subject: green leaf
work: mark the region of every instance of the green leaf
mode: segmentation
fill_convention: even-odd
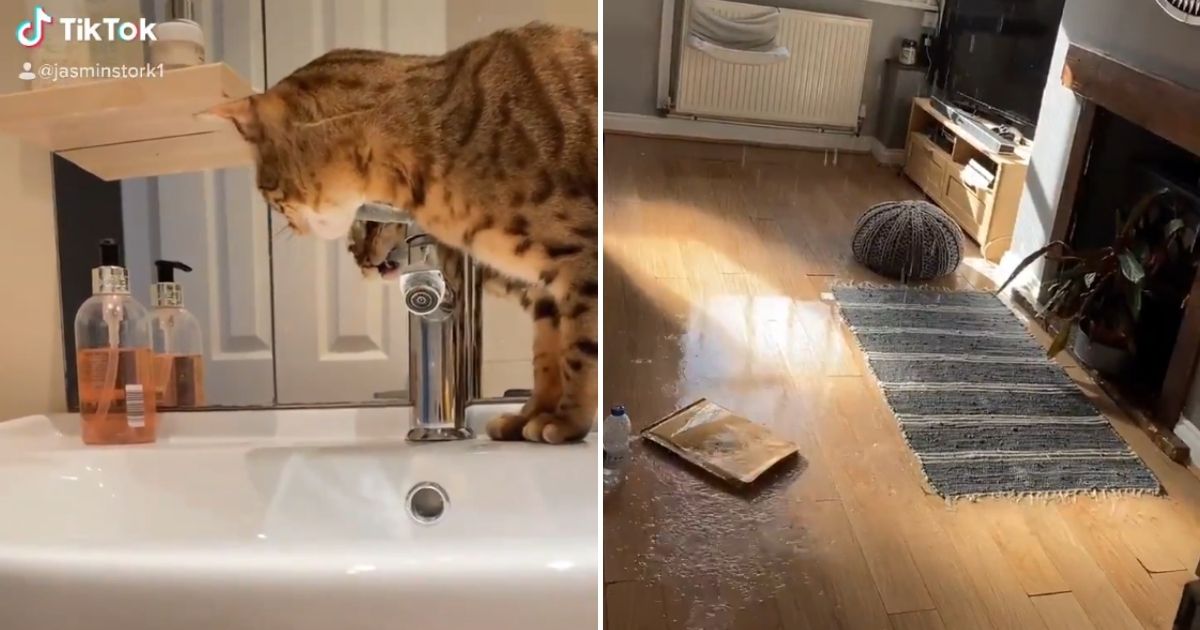
[[[1184,229],[1186,226],[1183,220],[1179,218],[1175,218],[1168,223],[1165,229],[1165,236],[1168,241],[1177,233]]]
[[[1128,252],[1122,252],[1119,256],[1119,260],[1122,273],[1130,282],[1136,285],[1141,283],[1145,276],[1144,270],[1140,262],[1133,255]]]
[[[1048,313],[1054,313],[1061,305],[1067,295],[1069,294],[1070,286],[1062,283],[1054,283],[1048,291],[1049,297],[1043,306],[1037,312],[1037,316],[1041,317]]]
[[[1047,356],[1052,358],[1062,351],[1066,346],[1069,340],[1071,332],[1073,327],[1074,319],[1062,321],[1062,326],[1055,337],[1047,352]]]
[[[1039,258],[1046,254],[1056,247],[1062,248],[1065,252],[1070,253],[1071,251],[1070,247],[1063,241],[1054,241],[1030,254],[1017,265],[1009,277],[994,293],[1000,294],[1010,283],[1014,281],[1021,272]]]
[[[1135,285],[1129,288],[1129,295],[1128,295],[1131,314],[1135,321],[1140,318],[1140,313],[1142,306],[1142,302],[1143,292],[1140,286]]]
[[[1172,189],[1164,187],[1149,193],[1140,199],[1134,207],[1125,222],[1124,226],[1121,230],[1120,234],[1122,238],[1129,236],[1133,231],[1141,217],[1152,207],[1156,204],[1161,197],[1172,194]]]

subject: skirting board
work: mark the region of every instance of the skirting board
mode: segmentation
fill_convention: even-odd
[[[892,149],[887,147],[877,138],[871,138],[871,154],[880,164],[894,166],[900,166],[904,164],[906,157],[906,151],[903,149]]]
[[[1175,435],[1181,439],[1190,449],[1190,464],[1193,466],[1200,466],[1200,429],[1187,418],[1180,418],[1174,428]]]
[[[823,150],[836,150],[857,153],[873,153],[873,145],[877,143],[872,137],[733,123],[615,112],[604,112],[604,131],[638,135],[734,142],[758,145],[796,147]]]

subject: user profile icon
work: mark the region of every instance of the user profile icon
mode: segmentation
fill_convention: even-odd
[[[29,61],[22,64],[23,71],[19,73],[18,78],[22,80],[29,81],[33,80],[37,77],[32,71],[32,65]]]

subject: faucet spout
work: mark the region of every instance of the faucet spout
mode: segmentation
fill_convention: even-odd
[[[473,433],[465,424],[467,402],[478,397],[480,389],[481,279],[477,269],[466,256],[439,244],[427,234],[415,233],[408,238],[408,261],[400,273],[399,284],[409,316],[409,389],[412,402],[412,426],[406,437],[411,441],[447,441],[473,438]]]

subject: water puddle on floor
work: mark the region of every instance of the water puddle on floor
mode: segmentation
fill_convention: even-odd
[[[790,513],[795,502],[789,499],[788,490],[803,472],[803,461],[789,459],[759,479],[751,491],[735,492],[681,459],[638,440],[627,482],[605,503],[620,502],[617,518],[634,518],[633,527],[625,525],[616,540],[606,538],[605,545],[616,545],[609,558],[620,558],[627,566],[619,567],[622,574],[650,588],[662,588],[668,627],[714,630],[732,626],[740,611],[776,605],[773,598],[793,580],[804,578],[798,574],[798,560],[806,554],[809,542],[800,521]]]

